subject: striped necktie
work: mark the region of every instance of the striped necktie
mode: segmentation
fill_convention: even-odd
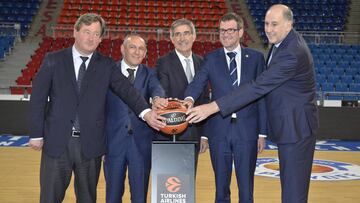
[[[233,86],[238,86],[237,70],[237,66],[235,58],[236,54],[236,52],[228,52],[227,55],[228,55],[230,59],[229,68],[231,81]]]

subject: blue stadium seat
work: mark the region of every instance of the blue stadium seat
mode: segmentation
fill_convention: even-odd
[[[354,68],[358,69],[359,71],[360,67],[360,61],[353,61],[355,62],[351,63],[351,67]]]
[[[339,80],[339,75],[338,75],[330,74],[332,75],[327,75],[327,82],[329,83],[333,83],[334,84],[338,82],[339,82],[340,78]]]
[[[360,84],[358,83],[352,83],[351,85],[350,83],[349,90],[351,92],[360,92]]]
[[[345,74],[348,75],[357,75],[358,73],[358,69],[356,68],[349,68],[345,69]]]
[[[322,83],[321,86],[321,90],[325,92],[333,92],[334,91],[334,87],[332,83],[327,83],[329,82],[325,83]]]
[[[356,74],[354,77],[354,83],[356,83],[360,84],[360,75]]]
[[[335,84],[335,91],[340,92],[348,92],[348,85],[344,83],[339,82]]]
[[[327,82],[326,81],[326,75],[322,74],[316,74],[316,82],[320,84]]]
[[[330,68],[319,68],[318,71],[319,73],[324,75],[328,75],[332,74],[332,69]]]
[[[342,76],[343,75],[345,71],[344,72],[344,68],[338,67],[332,69],[333,74],[340,76]]]
[[[353,83],[353,76],[351,75],[345,75],[341,76],[341,82],[344,83],[349,84]]]

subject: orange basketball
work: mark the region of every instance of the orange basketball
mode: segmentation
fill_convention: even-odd
[[[159,130],[162,132],[169,135],[173,135],[178,134],[182,132],[187,128],[188,124],[186,120],[186,114],[187,108],[183,105],[182,105],[180,101],[176,100],[169,100],[168,105],[164,109],[158,110],[158,114],[166,118],[166,126]]]

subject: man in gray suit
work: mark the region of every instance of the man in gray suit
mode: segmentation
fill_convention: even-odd
[[[42,150],[40,177],[41,192],[40,197],[40,203],[58,203],[62,202],[73,172],[75,176],[75,191],[78,203],[96,203],[96,191],[101,165],[101,156],[106,152],[106,141],[104,133],[105,119],[105,107],[106,95],[109,88],[127,104],[131,109],[151,126],[157,130],[165,126],[158,115],[151,110],[145,100],[116,66],[115,62],[95,51],[105,34],[105,22],[98,14],[84,14],[75,22],[74,33],[75,42],[73,46],[59,51],[47,54],[33,83],[33,89],[30,101],[30,137],[29,146],[36,150]]]

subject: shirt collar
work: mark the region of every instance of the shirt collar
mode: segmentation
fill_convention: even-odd
[[[73,58],[76,59],[81,57],[79,56],[84,56],[89,57],[90,60],[93,54],[92,52],[90,55],[86,55],[80,54],[78,50],[76,49],[74,45],[73,44],[72,50]],[[89,59],[88,61],[90,61]]]
[[[134,67],[127,64],[123,58],[121,61],[121,69],[124,74],[125,71],[126,73],[128,68],[133,69],[135,69],[135,73],[137,71],[138,67],[139,66]]]
[[[224,51],[226,55],[228,52],[236,52],[236,54],[240,56],[241,54],[241,48],[239,43],[238,46],[233,50],[231,51],[227,50],[224,46]]]
[[[175,51],[180,60],[181,61],[185,61],[183,60],[188,59],[192,60],[192,51],[189,57],[187,58],[175,49]]]

